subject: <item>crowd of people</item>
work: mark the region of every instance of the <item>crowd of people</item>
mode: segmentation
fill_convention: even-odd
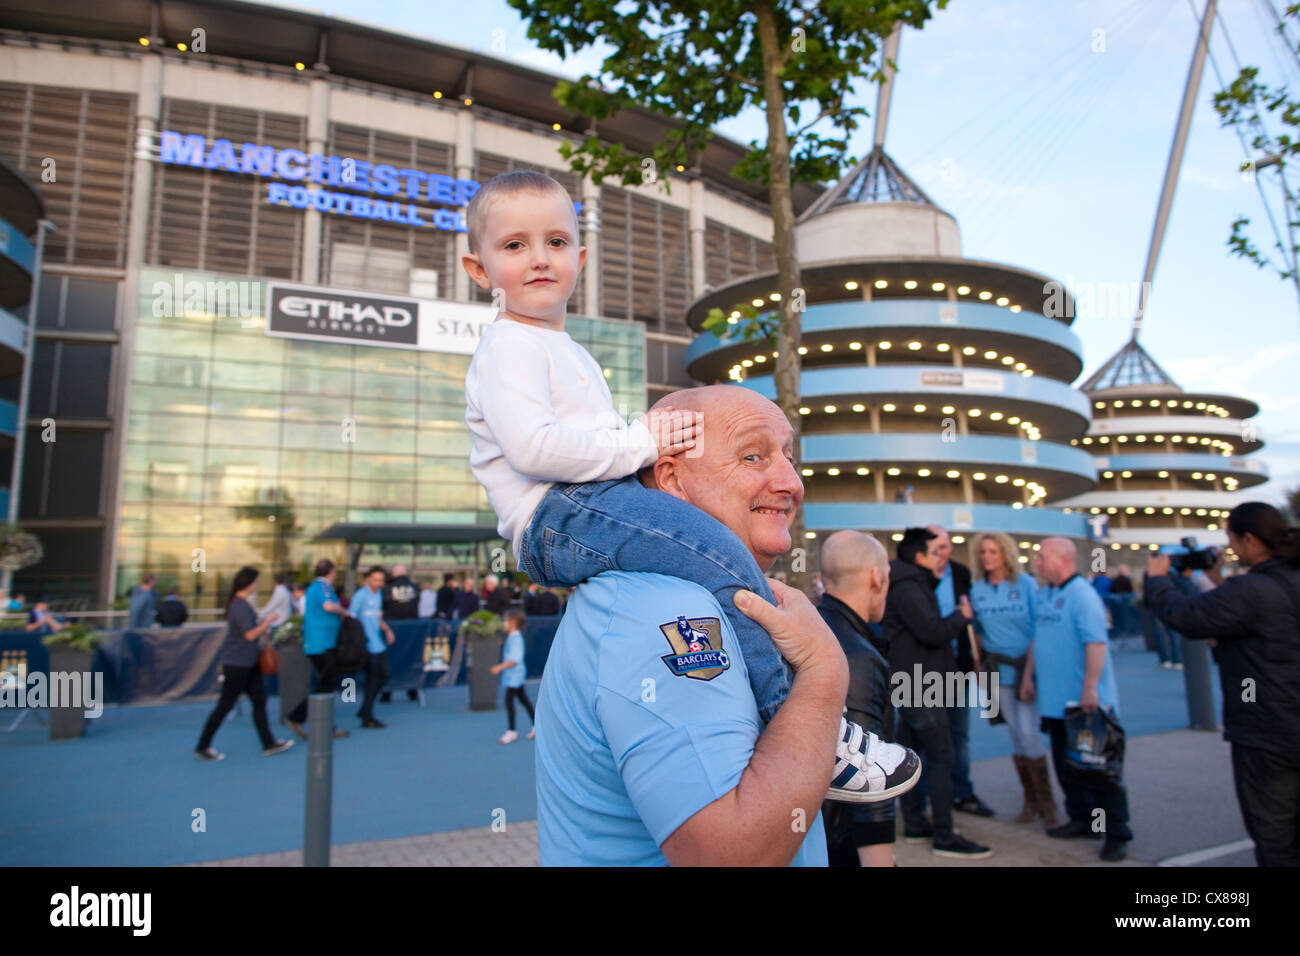
[[[526,591],[494,574],[486,575],[481,591],[473,574],[445,574],[442,586],[436,593],[413,582],[404,563],[389,570],[377,565],[366,570],[358,588],[346,599],[335,590],[336,567],[330,559],[322,559],[315,565],[313,581],[304,586],[287,573],[276,574],[270,598],[259,612],[254,605],[260,571],[248,566],[237,573],[225,610],[228,630],[218,657],[223,676],[220,700],[206,722],[194,754],[211,762],[225,757],[211,746],[214,734],[241,694],[247,694],[253,706],[253,720],[267,756],[287,750],[293,741],[277,741],[270,735],[266,714],[266,697],[257,658],[259,648],[271,642],[274,630],[294,615],[301,615],[303,651],[312,665],[318,692],[331,693],[338,689],[341,676],[338,653],[340,630],[350,618],[358,623],[365,638],[364,695],[358,714],[363,729],[383,729],[386,725],[374,715],[376,701],[390,699],[383,689],[390,678],[388,648],[396,639],[387,621],[429,618],[459,621],[482,609],[503,616],[507,634],[504,660],[492,673],[505,672],[506,704],[510,727],[500,742],[513,742],[516,699],[532,714],[532,707],[523,688],[523,629],[527,613],[562,613],[563,597],[532,584]],[[283,717],[295,735],[306,739],[307,702],[305,698]],[[153,586],[153,575],[146,575],[136,592]],[[349,737],[347,729],[333,728],[335,738]]]

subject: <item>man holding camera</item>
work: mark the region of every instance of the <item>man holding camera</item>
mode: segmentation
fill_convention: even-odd
[[[1170,574],[1171,556],[1160,553],[1149,557],[1146,600],[1160,620],[1190,640],[1211,640],[1222,683],[1224,736],[1231,745],[1234,781],[1246,829],[1254,842],[1259,866],[1300,866],[1300,529],[1289,526],[1279,510],[1262,502],[1246,502],[1231,510],[1225,523],[1230,546],[1249,573],[1230,578],[1212,590],[1198,594],[1185,593]],[[1193,567],[1215,557],[1206,550],[1179,557],[1181,565]]]

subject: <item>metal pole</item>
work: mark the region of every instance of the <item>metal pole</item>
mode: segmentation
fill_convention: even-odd
[[[35,347],[35,332],[40,296],[46,233],[56,228],[52,221],[42,218],[37,223],[36,251],[32,283],[32,293],[28,303],[26,339],[15,430],[15,441],[11,471],[7,520],[10,525],[17,523],[25,452],[26,422],[28,415],[30,386]],[[7,595],[11,590],[13,572],[5,568],[3,576],[3,589]]]
[[[897,62],[902,26],[901,20],[895,26],[886,40],[882,52],[881,70],[883,77],[878,93],[876,119],[873,140],[873,149],[879,149],[883,147],[891,101],[895,69],[890,65],[890,61]]]
[[[1166,172],[1139,294],[1139,301],[1131,338],[1136,341],[1147,304],[1148,292],[1159,257],[1167,225],[1208,48],[1217,0],[1207,0],[1184,92],[1181,109],[1168,160]]]
[[[329,867],[331,837],[332,789],[333,693],[314,693],[309,696],[308,719],[309,728],[303,867]]]
[[[1213,703],[1212,678],[1209,647],[1205,641],[1188,641],[1180,634],[1171,631],[1171,639],[1181,642],[1184,671],[1185,692],[1187,697],[1190,729],[1215,731],[1219,729]]]

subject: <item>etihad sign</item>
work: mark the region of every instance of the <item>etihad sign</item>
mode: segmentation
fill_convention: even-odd
[[[495,318],[495,309],[489,305],[428,300],[272,282],[268,284],[265,334],[282,337],[333,341],[469,355],[473,354],[483,331]]]

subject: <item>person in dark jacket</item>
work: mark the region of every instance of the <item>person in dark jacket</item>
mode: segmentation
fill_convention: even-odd
[[[403,564],[398,564],[393,567],[392,574],[383,586],[383,616],[389,620],[415,619],[418,615],[419,589],[409,576],[407,567]]]
[[[445,573],[442,587],[438,591],[436,597],[435,617],[442,619],[450,619],[454,609],[457,591],[454,585],[455,573]]]
[[[952,795],[955,809],[984,817],[993,817],[994,811],[975,794],[970,775],[970,708],[967,701],[958,701],[948,711],[953,749],[953,772]],[[969,600],[972,579],[969,567],[951,559],[953,545],[948,533],[939,525],[929,525],[926,529],[936,536],[929,542],[929,550],[937,583],[936,594],[941,615],[946,617],[956,611],[959,605]],[[976,669],[969,632],[963,628],[956,641],[954,650],[957,670],[969,678]],[[925,785],[919,787],[925,795]]]
[[[892,708],[889,691],[889,665],[878,648],[867,622],[881,620],[889,587],[889,561],[886,551],[874,537],[847,529],[828,536],[820,553],[821,575],[827,589],[817,609],[845,651],[850,675],[846,704],[848,720],[885,740],[894,740]],[[822,805],[831,867],[892,866],[895,837],[894,803],[890,801],[868,804],[827,801]],[[920,778],[921,766],[917,759],[913,779]]]
[[[277,740],[271,735],[267,718],[265,692],[258,663],[259,643],[276,619],[274,612],[259,622],[257,612],[252,602],[257,588],[258,569],[245,566],[236,574],[226,608],[227,634],[219,652],[223,676],[220,700],[206,721],[195,752],[196,757],[210,761],[222,760],[225,756],[211,747],[213,737],[241,693],[246,693],[253,705],[253,720],[266,756],[282,753],[292,747],[293,740]]]
[[[921,753],[924,766],[922,781],[928,784],[933,822],[926,822],[920,785],[901,798],[907,840],[932,838],[934,854],[968,859],[988,857],[993,851],[956,834],[953,828],[952,773],[953,751],[947,706],[926,706],[922,684],[937,678],[945,689],[950,683],[948,675],[958,672],[952,645],[973,615],[968,600],[947,616],[941,616],[935,590],[938,583],[929,544],[936,536],[926,528],[908,528],[898,546],[898,559],[890,563],[890,588],[882,621],[898,722],[898,743]]]
[[[501,615],[510,607],[512,599],[509,587],[502,584],[496,574],[488,574],[485,579],[485,592],[483,600],[483,607],[494,614]]]
[[[179,596],[179,587],[173,586],[158,605],[154,615],[159,625],[165,627],[176,627],[184,624],[188,617],[188,609]]]
[[[1232,509],[1226,520],[1227,535],[1233,551],[1250,572],[1229,579],[1205,594],[1185,593],[1171,575],[1169,555],[1152,555],[1148,560],[1145,599],[1159,619],[1189,640],[1211,640],[1222,683],[1224,736],[1231,745],[1233,774],[1240,808],[1260,866],[1300,866],[1300,529],[1289,527],[1280,510],[1261,502],[1246,502]]]
[[[463,619],[480,609],[480,600],[476,591],[476,582],[473,577],[468,575],[464,579],[462,589],[456,593],[453,611],[453,617]]]
[[[537,583],[531,582],[528,587],[523,598],[524,609],[525,613],[531,616],[554,616],[560,614],[561,608],[559,599],[552,591],[541,588]]]

